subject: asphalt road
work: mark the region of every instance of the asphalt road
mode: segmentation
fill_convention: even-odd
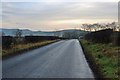
[[[19,55],[3,60],[2,64],[3,68],[3,78],[94,78],[94,76],[86,60],[81,47],[78,40],[73,39],[71,40],[63,40],[40,48],[32,50],[28,52],[22,53],[24,54]]]

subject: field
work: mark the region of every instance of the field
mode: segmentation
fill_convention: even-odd
[[[8,36],[4,36],[3,38],[2,36],[2,57],[11,56],[12,55],[21,53],[25,51],[29,51],[29,50],[43,46],[57,41],[60,39],[53,37],[44,37],[44,35],[41,39],[41,36],[30,36],[23,38],[16,38]]]
[[[92,57],[88,59],[93,59],[95,63],[99,68],[98,68],[100,72],[99,73],[105,78],[118,78],[118,50],[120,50],[120,46],[116,46],[112,45],[112,43],[107,44],[103,43],[97,43],[90,41],[88,41],[84,39],[82,39],[81,42],[83,46],[86,51],[86,55],[90,55],[87,57]],[[94,69],[96,66],[91,65],[93,66]]]
[[[48,41],[44,41],[35,43],[21,44],[16,45],[11,48],[7,49],[3,49],[2,52],[2,56],[4,57],[12,55],[17,54],[21,52],[30,50],[35,48],[39,48],[38,47],[46,45],[57,41],[58,40],[50,40]]]

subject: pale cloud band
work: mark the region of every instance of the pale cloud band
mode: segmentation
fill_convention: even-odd
[[[0,0],[3,2],[119,2],[119,0]]]
[[[110,22],[117,21],[118,9],[118,5],[117,0],[116,0],[112,2],[60,2],[58,0],[52,0],[53,2],[46,2],[41,0],[38,0],[42,2],[2,2],[2,18],[3,28],[25,28],[33,30],[48,30],[71,29],[76,27],[79,28],[81,24],[86,23],[105,23]],[[57,1],[59,2],[55,2],[53,1]]]

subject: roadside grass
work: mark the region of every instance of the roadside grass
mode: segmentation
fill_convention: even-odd
[[[44,41],[33,43],[19,44],[13,46],[9,49],[2,49],[2,55],[3,59],[4,57],[8,57],[12,55],[20,53],[26,51],[36,48],[49,44],[55,42],[59,40],[47,40],[45,41]]]
[[[99,65],[99,68],[101,72],[100,72],[103,76],[105,78],[118,78],[118,50],[120,50],[120,46],[113,46],[111,43],[107,44],[101,43],[97,43],[91,42],[83,39],[81,40],[80,40],[82,44],[85,49],[86,51],[87,49],[87,53],[91,55],[95,58],[94,61],[95,59],[95,64]]]

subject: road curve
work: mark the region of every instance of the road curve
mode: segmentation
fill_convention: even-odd
[[[78,40],[73,39],[71,40],[63,40],[40,48],[32,50],[16,56],[6,59],[2,61],[3,71],[3,78],[94,78],[94,76],[86,60],[81,47]]]

